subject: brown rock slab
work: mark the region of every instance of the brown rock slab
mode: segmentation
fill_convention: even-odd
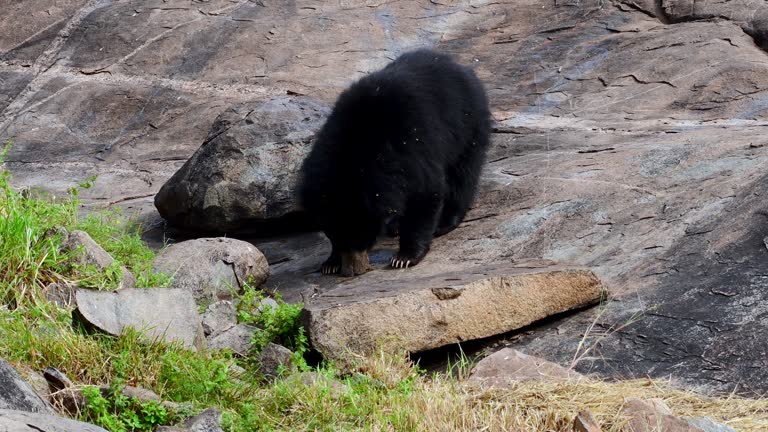
[[[591,413],[587,411],[583,411],[578,413],[574,420],[573,427],[573,432],[603,432],[599,424]]]
[[[476,383],[485,388],[508,388],[516,383],[528,381],[546,381],[577,380],[584,377],[583,375],[546,360],[525,354],[512,348],[504,348],[481,360],[472,370],[468,381]]]
[[[239,240],[220,237],[222,238],[203,238],[185,241],[171,245],[158,254],[153,265],[155,271],[162,272],[173,277],[168,287],[183,289],[193,294],[196,301],[203,303],[232,298],[234,293],[239,293],[247,281],[257,288],[269,277],[269,267],[266,259],[259,249],[249,243]]]
[[[195,302],[190,293],[182,289],[160,288],[134,289],[130,288],[112,292],[82,289],[78,289],[75,296],[78,313],[85,321],[99,329],[113,335],[119,335],[127,326],[143,331],[147,338],[178,342],[189,348],[201,348],[204,344],[203,331]]]
[[[705,432],[701,429],[691,425],[685,420],[674,416],[668,406],[662,401],[657,399],[645,400],[634,398],[628,398],[622,411],[623,416],[629,417],[629,422],[623,431],[628,432],[654,432],[658,431],[673,432]]]
[[[556,268],[534,270],[501,265],[496,267],[480,267],[458,272],[419,277],[418,269],[395,279],[386,278],[398,275],[397,271],[378,273],[382,279],[362,278],[339,284],[336,288],[312,299],[305,306],[305,315],[311,345],[328,358],[343,359],[351,352],[361,354],[371,354],[383,343],[390,349],[402,349],[408,352],[418,352],[454,343],[496,335],[516,329],[551,315],[597,303],[602,294],[602,286],[596,276],[588,270]]]

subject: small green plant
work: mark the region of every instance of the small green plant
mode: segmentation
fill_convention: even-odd
[[[304,360],[304,355],[308,348],[308,341],[304,329],[301,325],[301,319],[302,304],[292,304],[284,302],[278,293],[273,296],[277,306],[261,303],[266,297],[263,291],[257,290],[246,282],[238,307],[238,321],[245,323],[253,324],[258,327],[252,339],[252,348],[255,352],[259,352],[271,342],[279,343],[294,351],[293,361],[301,370],[306,370],[307,366]]]
[[[140,401],[135,398],[124,395],[122,379],[115,379],[110,386],[105,396],[98,387],[90,386],[84,387],[82,391],[86,401],[85,407],[81,414],[81,419],[103,427],[114,432],[154,431],[157,426],[169,424],[177,420],[177,416],[169,411],[157,401]]]

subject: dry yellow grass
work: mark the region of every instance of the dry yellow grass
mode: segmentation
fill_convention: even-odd
[[[627,419],[620,415],[626,398],[634,397],[644,399],[656,398],[664,400],[676,416],[706,416],[742,432],[768,431],[768,400],[737,397],[711,397],[682,390],[662,381],[636,380],[611,383],[590,379],[568,382],[525,382],[514,386],[509,390],[484,390],[463,381],[444,376],[418,377],[408,401],[413,418],[405,423],[420,431],[536,431],[571,432],[574,417],[579,411],[586,410],[592,413],[606,432],[619,432],[626,424]],[[363,361],[361,369],[368,375],[387,385],[395,385],[412,372],[412,366],[402,359],[381,356]],[[370,424],[372,430],[395,430],[389,423]]]

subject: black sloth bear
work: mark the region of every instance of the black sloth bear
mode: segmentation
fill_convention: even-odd
[[[428,252],[433,237],[448,233],[460,224],[473,201],[489,141],[490,115],[487,99],[482,84],[470,69],[454,62],[449,56],[428,50],[418,50],[403,54],[383,69],[361,79],[341,94],[302,166],[298,190],[298,199],[305,212],[316,221],[332,243],[332,253],[322,266],[322,274],[340,273],[347,277],[369,270],[367,252],[387,227],[399,231],[399,251],[391,260],[391,267],[404,268],[418,264]]]

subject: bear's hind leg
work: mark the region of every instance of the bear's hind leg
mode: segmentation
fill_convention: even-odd
[[[430,196],[417,196],[409,199],[403,216],[400,220],[400,249],[390,262],[392,268],[405,268],[417,265],[426,255],[429,250],[433,236],[443,204],[442,193]]]

